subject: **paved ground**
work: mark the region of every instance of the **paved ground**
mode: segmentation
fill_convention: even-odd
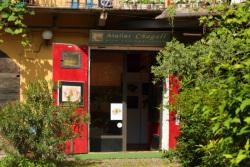
[[[177,167],[179,166],[175,163],[170,163],[166,160],[159,158],[149,158],[145,159],[117,159],[99,160],[89,160],[75,161],[75,164],[70,164],[70,166],[79,167],[119,167]],[[66,165],[67,167],[67,164],[63,164]]]
[[[128,158],[124,159],[114,159],[94,160],[75,160],[75,158],[69,158],[68,161],[65,162],[61,165],[59,166],[66,167],[176,167],[180,166],[176,163],[170,163],[168,160],[160,158],[144,158],[132,159]],[[0,160],[4,154],[1,150],[0,153]]]
[[[169,166],[169,167],[173,166],[173,164],[171,165],[165,160],[157,158],[148,159],[150,158],[146,159],[121,159],[105,160],[98,162],[100,163],[95,165],[101,167],[165,167]]]

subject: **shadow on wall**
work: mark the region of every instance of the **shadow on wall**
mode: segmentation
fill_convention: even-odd
[[[40,53],[29,52],[25,52],[23,58],[21,56],[21,88],[22,92],[21,93],[26,90],[28,84],[33,81],[35,80],[46,79],[47,81],[51,81],[52,79],[52,50],[50,46],[49,47],[43,48]]]

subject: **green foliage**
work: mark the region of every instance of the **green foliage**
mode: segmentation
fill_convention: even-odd
[[[201,40],[191,45],[185,45],[179,42],[175,39],[167,44],[165,48],[158,54],[157,59],[158,65],[153,67],[152,70],[158,80],[167,75],[175,74],[182,82],[181,92],[177,98],[177,103],[172,107],[177,107],[182,120],[181,129],[181,135],[178,140],[177,149],[177,154],[183,166],[250,166],[250,138],[250,55],[250,1],[228,7],[221,6],[218,10],[220,15],[213,15],[201,18],[201,22],[209,29],[209,34]]]
[[[162,153],[162,158],[172,158],[175,154],[175,150],[171,150],[165,151],[165,149]]]
[[[0,161],[0,167],[56,167],[56,164],[52,162],[48,161],[40,160],[36,161],[23,157],[16,156],[10,155],[9,155],[4,158],[4,159]]]
[[[166,158],[167,159],[171,162],[173,162],[175,160],[176,152],[175,150],[166,150],[168,151],[164,150],[162,152],[162,158]]]
[[[14,152],[10,152],[9,149],[5,149],[9,154],[13,154],[16,156],[20,155],[27,158],[37,160],[60,160],[64,158],[65,141],[77,137],[78,134],[73,134],[71,127],[73,124],[77,126],[86,121],[86,116],[78,114],[74,111],[78,105],[70,103],[65,106],[56,106],[52,97],[52,93],[46,81],[37,81],[30,84],[25,94],[25,101],[8,104],[0,110],[0,134],[7,140],[8,144],[13,146],[18,151]]]
[[[169,7],[168,5],[165,11],[165,12],[167,15],[168,20],[170,25],[172,29],[172,33],[173,33],[174,23],[174,17],[176,14],[176,10],[175,6],[171,5]]]
[[[5,33],[13,35],[20,35],[22,38],[21,43],[23,46],[27,46],[29,45],[29,41],[27,38],[26,30],[27,26],[24,23],[24,15],[27,14],[34,14],[33,12],[29,11],[25,8],[25,4],[22,1],[18,0],[3,0],[5,1],[0,1],[0,36],[4,34]],[[3,41],[0,37],[0,43],[1,42],[4,42]]]

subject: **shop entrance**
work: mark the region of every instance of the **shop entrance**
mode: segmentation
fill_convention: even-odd
[[[94,152],[103,151],[136,151],[158,149],[159,145],[160,131],[160,113],[158,108],[161,103],[162,97],[162,89],[161,85],[156,85],[152,84],[153,77],[151,73],[151,67],[154,63],[157,52],[149,51],[132,51],[110,50],[91,50],[90,55],[90,113],[91,117],[90,124],[90,151]]]

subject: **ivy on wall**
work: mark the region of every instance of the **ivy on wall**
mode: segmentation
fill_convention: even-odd
[[[3,35],[5,34],[16,35],[21,36],[22,40],[21,39],[21,43],[23,46],[27,46],[29,45],[29,41],[27,37],[27,27],[24,23],[24,15],[29,14],[34,14],[34,12],[30,11],[25,7],[25,3],[24,3],[19,0],[3,0],[5,1],[0,1],[0,41],[1,43],[4,42],[2,38]]]

